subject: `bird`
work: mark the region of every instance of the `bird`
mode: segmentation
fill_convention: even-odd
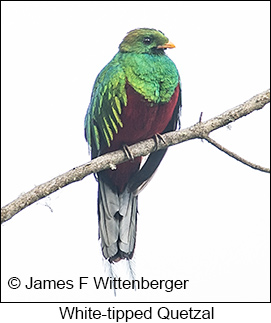
[[[130,31],[123,39],[119,46],[119,50],[109,63],[102,69],[95,80],[89,104],[84,121],[85,133],[85,138],[88,144],[92,159],[112,151],[122,149],[130,156],[129,160],[111,169],[104,170],[94,175],[98,182],[98,220],[102,254],[109,263],[115,263],[123,259],[129,260],[133,258],[136,241],[138,206],[138,195],[141,190],[149,182],[168,149],[156,150],[150,154],[143,164],[143,157],[132,158],[128,146],[143,140],[151,138],[161,138],[161,134],[177,129],[180,123],[181,101],[181,83],[179,73],[174,63],[165,53],[166,49],[171,49],[176,47],[161,31],[151,28],[139,28]]]

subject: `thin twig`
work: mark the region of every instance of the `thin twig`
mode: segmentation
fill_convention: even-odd
[[[231,157],[252,168],[263,172],[270,173],[270,168],[263,167],[259,165],[253,163],[241,157],[240,156],[224,147],[208,136],[207,136],[203,138],[217,148],[225,153]]]
[[[200,115],[199,119],[199,123],[201,123],[202,122],[203,112],[201,112]]]

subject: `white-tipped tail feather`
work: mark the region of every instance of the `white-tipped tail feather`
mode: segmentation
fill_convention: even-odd
[[[133,194],[135,193],[128,191],[127,187],[122,193],[114,192],[105,182],[100,179],[99,181],[98,202],[99,228],[99,235],[101,242],[102,252],[105,258],[111,262],[126,258],[131,259],[134,251],[136,239],[136,231],[138,207],[138,197]]]

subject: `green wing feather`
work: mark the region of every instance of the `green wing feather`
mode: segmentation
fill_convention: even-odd
[[[99,151],[103,143],[109,147],[113,139],[114,133],[117,133],[119,127],[123,127],[120,116],[122,111],[122,106],[127,106],[127,99],[125,87],[126,81],[125,73],[118,61],[118,56],[117,54],[107,66],[101,71],[96,80],[94,85],[90,102],[85,119],[85,136],[89,146],[95,145],[95,150]]]

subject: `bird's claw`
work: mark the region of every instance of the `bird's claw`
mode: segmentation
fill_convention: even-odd
[[[159,134],[155,134],[154,137],[155,142],[156,146],[156,150],[158,150],[159,146],[159,139],[165,144],[167,145],[167,143],[161,134],[157,133]]]
[[[129,145],[124,144],[126,145],[122,145],[124,146],[122,147],[124,152],[126,156],[129,160],[134,160],[134,157],[128,146]]]

